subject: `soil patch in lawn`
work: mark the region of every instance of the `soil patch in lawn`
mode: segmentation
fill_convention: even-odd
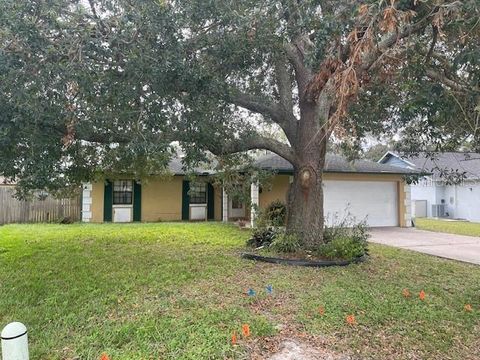
[[[282,338],[276,337],[269,339],[262,344],[263,348],[261,346],[257,346],[256,352],[251,355],[251,359],[256,360],[264,359],[273,360],[349,360],[353,359],[349,355],[335,353],[327,349],[321,340],[316,346],[309,341],[296,338]]]

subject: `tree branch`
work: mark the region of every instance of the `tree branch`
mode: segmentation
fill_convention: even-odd
[[[310,69],[305,65],[304,60],[304,47],[299,38],[292,43],[285,44],[285,48],[286,54],[288,59],[292,65],[295,71],[295,77],[299,91],[299,95],[305,91],[307,85],[312,77],[312,73]]]
[[[453,90],[458,92],[469,93],[473,92],[480,93],[480,89],[475,87],[471,87],[471,88],[467,85],[452,79],[432,68],[427,68],[425,73],[427,77],[435,81],[437,81],[447,86]]]
[[[312,75],[311,72],[304,63],[304,59],[305,45],[309,43],[310,41],[309,37],[300,32],[301,27],[300,24],[301,21],[298,0],[283,0],[284,12],[284,18],[287,22],[287,27],[290,38],[292,41],[284,46],[287,58],[295,69],[295,76],[299,91],[299,94],[302,94]]]
[[[290,146],[273,139],[256,134],[246,138],[235,140],[229,143],[225,143],[220,146],[210,145],[207,149],[215,155],[225,155],[248,151],[249,150],[262,149],[271,151],[293,164],[296,162],[295,154]]]
[[[238,90],[233,90],[229,96],[228,94],[226,100],[231,103],[267,117],[280,126],[289,140],[292,141],[295,136],[295,132],[296,120],[292,112],[290,117],[290,114],[277,104],[273,104],[269,100],[244,93]]]
[[[295,140],[297,123],[297,119],[293,112],[292,80],[286,64],[286,57],[281,57],[275,61],[275,71],[276,79],[279,95],[279,106],[282,112],[281,121],[280,125],[284,131],[291,144]]]
[[[280,104],[284,109],[286,111],[293,114],[292,86],[291,81],[290,75],[287,69],[286,62],[285,64],[286,59],[283,56],[275,60],[275,73],[277,86],[278,88]]]
[[[363,59],[362,64],[360,68],[361,71],[366,71],[375,63],[378,58],[382,56],[384,52],[388,50],[398,43],[398,41],[408,37],[421,31],[429,24],[428,19],[434,15],[439,9],[434,9],[431,13],[423,18],[417,22],[403,27],[397,32],[392,33],[381,41],[378,44],[375,50],[366,55]]]
[[[258,113],[265,116],[271,118],[275,122],[277,122],[280,115],[279,107],[272,103],[267,99],[247,94],[242,92],[238,90],[234,90],[229,94],[227,95],[226,100],[231,103],[238,106],[242,107],[253,112]]]

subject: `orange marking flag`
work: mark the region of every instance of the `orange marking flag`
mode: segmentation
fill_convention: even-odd
[[[419,294],[419,298],[422,302],[423,301],[425,300],[426,292],[425,294],[424,290],[421,290]]]
[[[353,314],[351,315],[347,315],[346,318],[346,322],[350,325],[354,325],[356,324],[356,320],[354,315]]]
[[[248,324],[243,324],[242,327],[242,332],[244,337],[246,337],[250,336],[250,329]]]

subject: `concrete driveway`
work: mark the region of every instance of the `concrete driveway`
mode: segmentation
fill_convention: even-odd
[[[480,237],[474,237],[444,233],[433,232],[409,228],[388,227],[384,228],[372,228],[370,242],[378,243],[412,250],[441,257],[451,259],[472,263],[480,265]]]

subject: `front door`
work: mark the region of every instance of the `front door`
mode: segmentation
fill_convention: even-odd
[[[246,214],[245,206],[241,201],[234,199],[229,199],[229,217],[232,218],[245,218],[245,212]]]

